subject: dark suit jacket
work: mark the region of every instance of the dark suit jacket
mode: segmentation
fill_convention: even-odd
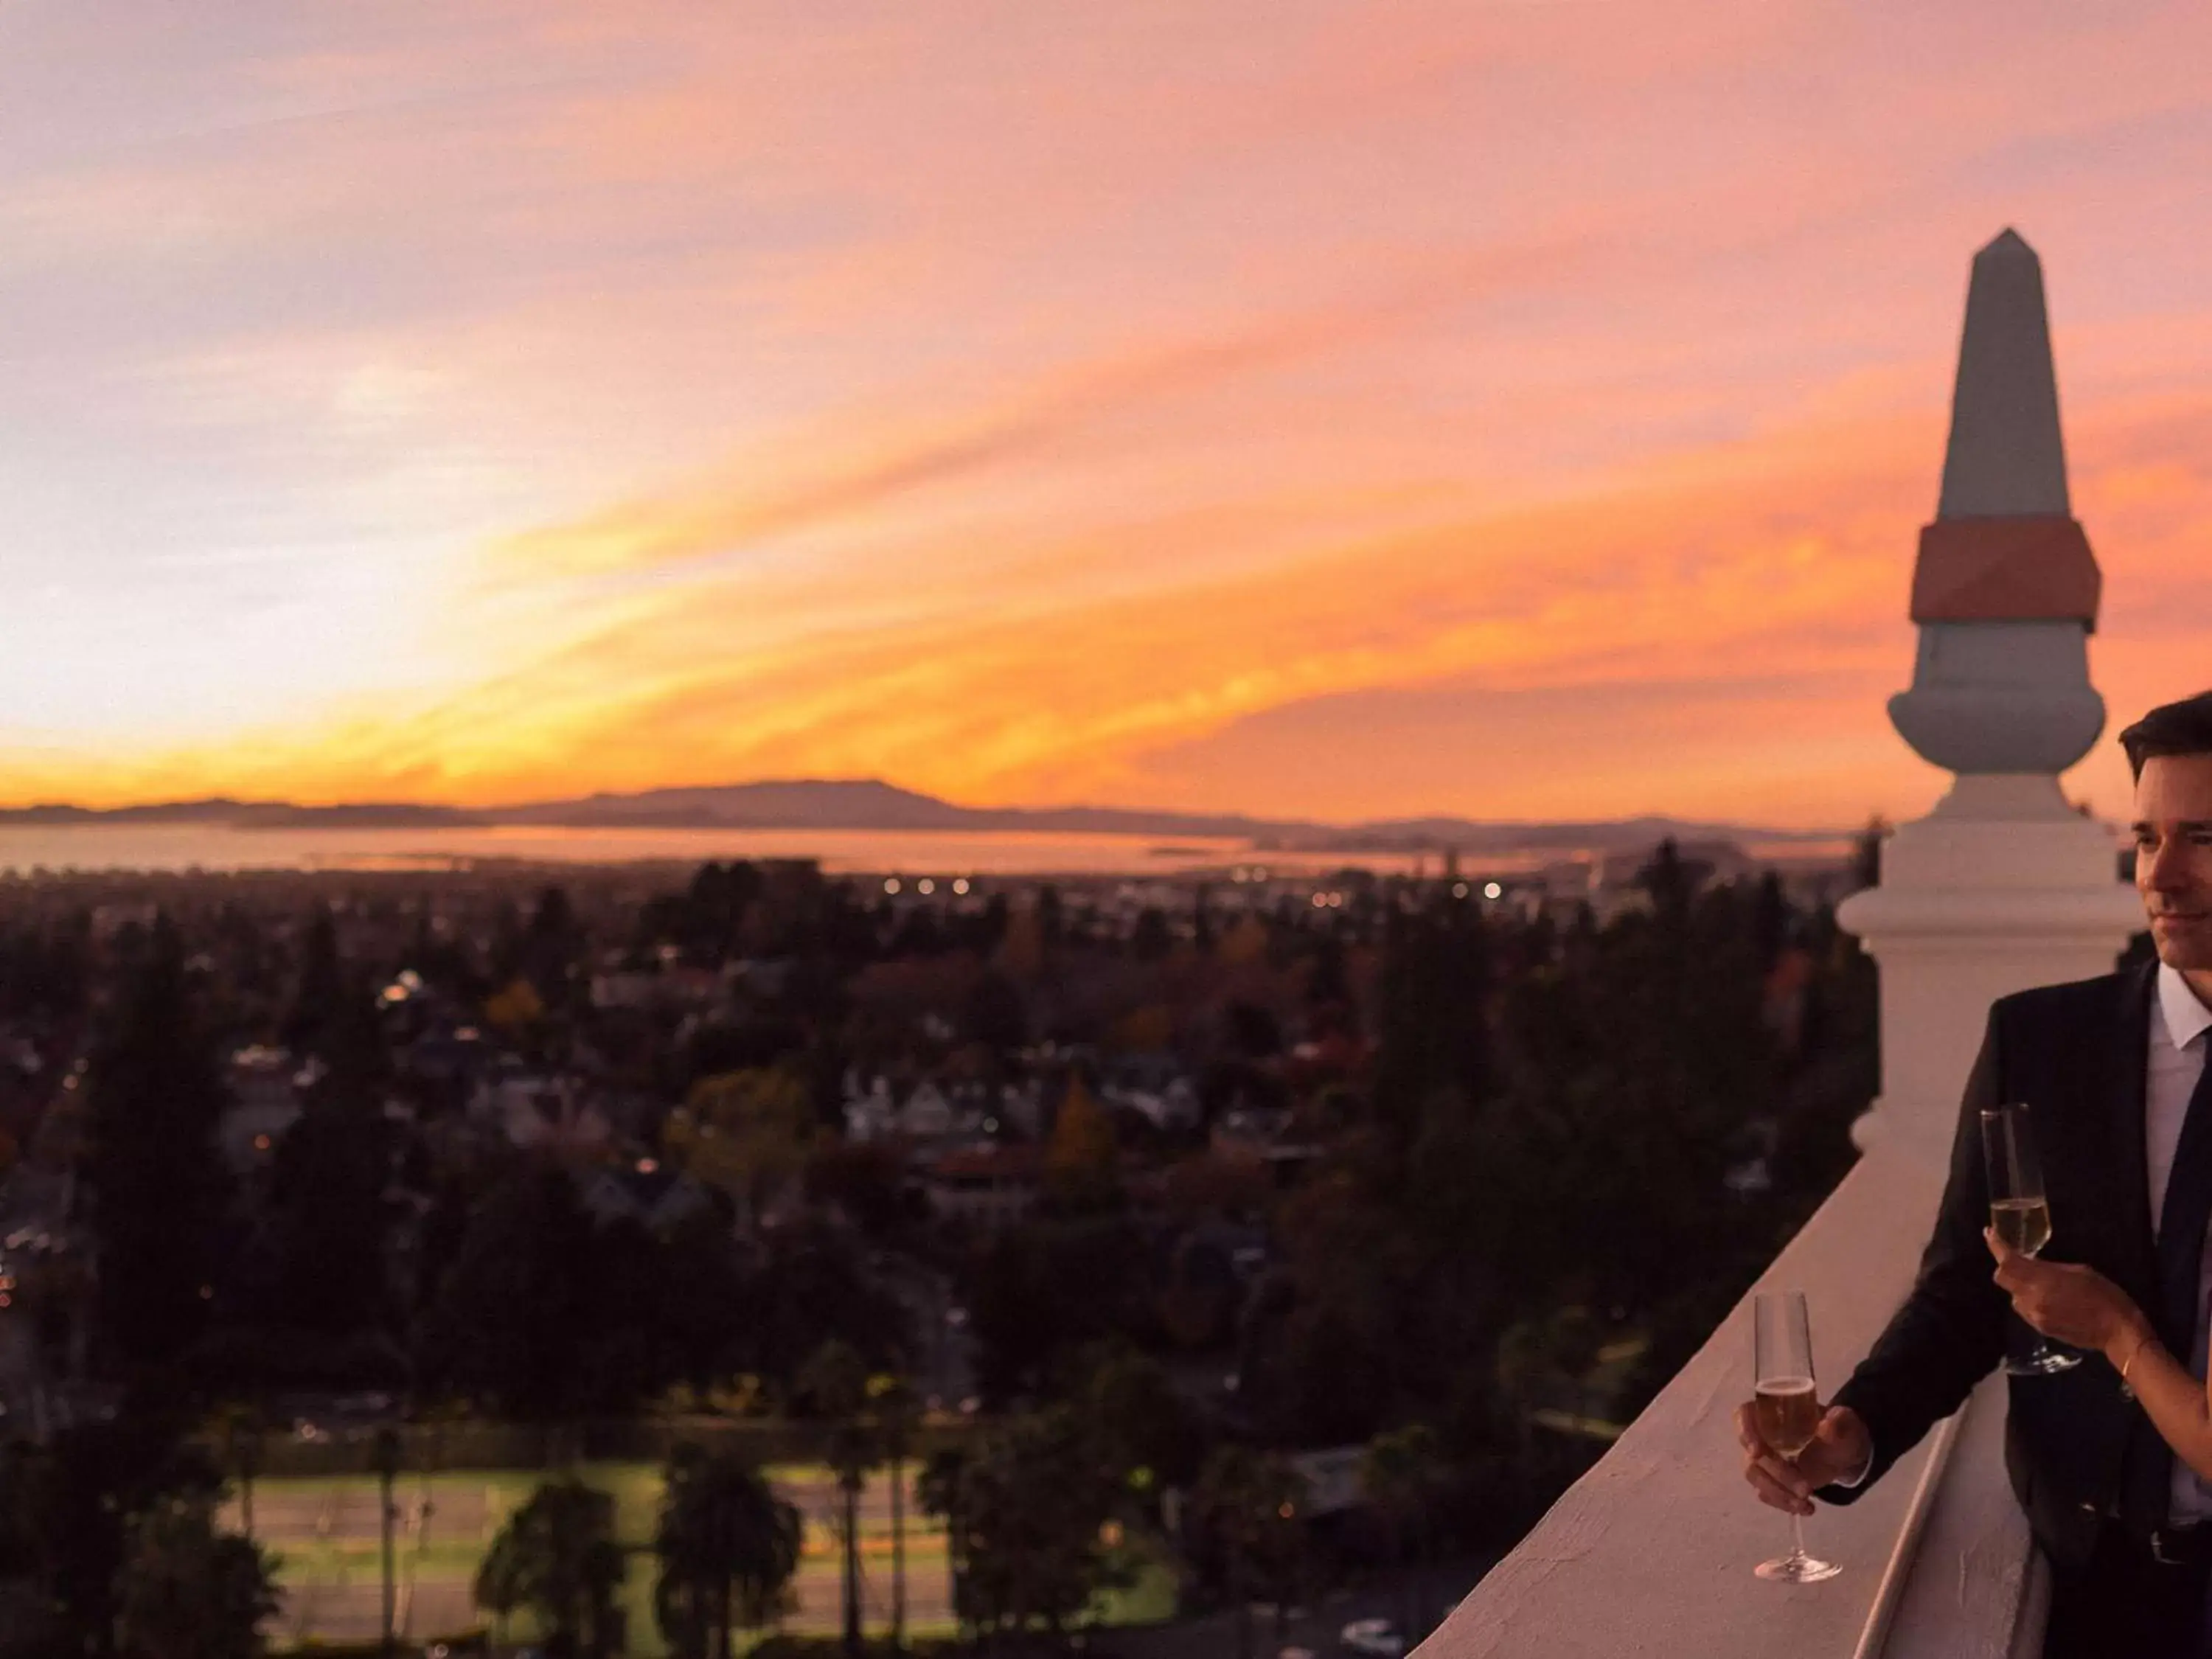
[[[1914,1287],[1867,1358],[1834,1397],[1856,1412],[1869,1429],[1875,1456],[1868,1480],[1856,1490],[1823,1489],[1822,1498],[1847,1504],[1960,1403],[2014,1344],[2035,1340],[1992,1281],[1993,1263],[1982,1236],[1990,1212],[1978,1112],[1984,1106],[2024,1100],[2033,1109],[2054,1227],[2044,1259],[2087,1263],[2112,1279],[2148,1311],[2159,1307],[2157,1261],[2148,1203],[2145,1144],[2146,1058],[2156,968],[2144,965],[2088,981],[2027,991],[1996,1002],[1963,1101],[1945,1192]],[[2058,1375],[2011,1379],[2007,1435],[2008,1471],[2038,1541],[2062,1565],[2085,1562],[2102,1516],[2118,1513],[2130,1435],[2155,1435],[2101,1357]],[[2163,1524],[2162,1516],[2127,1517],[2141,1528]]]

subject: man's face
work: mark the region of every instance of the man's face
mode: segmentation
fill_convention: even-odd
[[[2146,762],[2136,788],[2134,835],[2136,854],[2136,884],[2144,902],[2158,954],[2163,963],[2178,969],[2212,971],[2212,755],[2153,757]]]

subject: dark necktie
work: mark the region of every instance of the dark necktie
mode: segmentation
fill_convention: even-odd
[[[2194,1361],[2201,1293],[2200,1279],[2208,1221],[2212,1221],[2212,1064],[2208,1064],[2190,1100],[2163,1200],[2157,1238],[2160,1305],[2151,1311],[2160,1343],[2188,1370]],[[2157,1527],[2167,1524],[2172,1453],[2145,1417],[2135,1424],[2127,1465],[2127,1510],[2136,1524]]]

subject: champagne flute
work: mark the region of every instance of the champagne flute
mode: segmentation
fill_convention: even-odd
[[[1994,1231],[2008,1247],[2029,1257],[2036,1256],[2051,1238],[2051,1221],[2029,1106],[2021,1103],[1984,1109],[1980,1114]],[[2003,1369],[2008,1375],[2025,1376],[2048,1375],[2071,1369],[2081,1363],[2080,1356],[2053,1346],[2041,1336],[2026,1355],[2007,1358]]]
[[[1805,1295],[1800,1291],[1758,1293],[1753,1299],[1755,1382],[1754,1413],[1760,1437],[1784,1458],[1793,1461],[1814,1440],[1820,1419],[1809,1332],[1809,1316]],[[1760,1578],[1794,1583],[1816,1583],[1836,1576],[1841,1566],[1808,1556],[1803,1542],[1802,1517],[1792,1513],[1794,1547],[1790,1554],[1759,1564],[1754,1571]]]

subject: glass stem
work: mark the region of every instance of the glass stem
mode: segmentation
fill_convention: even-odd
[[[1794,1547],[1793,1559],[1801,1562],[1808,1558],[1802,1530],[1803,1517],[1793,1512],[1791,1516]]]

